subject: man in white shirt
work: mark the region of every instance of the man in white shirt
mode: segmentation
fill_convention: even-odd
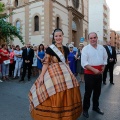
[[[84,69],[85,88],[85,91],[83,103],[83,115],[87,118],[89,117],[88,110],[90,106],[90,100],[92,92],[93,92],[93,110],[97,112],[98,113],[103,115],[105,113],[101,111],[99,107],[99,98],[101,91],[102,75],[103,72],[106,64],[107,64],[107,53],[105,49],[102,45],[97,44],[98,38],[96,33],[94,32],[93,32],[88,35],[88,39],[90,43],[91,44],[89,44],[82,49],[81,62],[81,64]]]

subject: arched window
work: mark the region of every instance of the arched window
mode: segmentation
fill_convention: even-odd
[[[18,5],[18,0],[15,0],[15,7],[19,6]]]
[[[73,2],[74,7],[77,9],[79,6],[79,0],[72,0]]]
[[[60,20],[58,16],[56,19],[56,28],[59,28],[59,24]]]
[[[39,18],[40,17],[36,16],[34,18],[34,31],[39,31]]]
[[[73,20],[72,23],[72,30],[78,31],[77,30],[77,26],[75,22]]]
[[[20,20],[16,21],[16,27],[18,32],[20,33],[20,21],[18,21]]]

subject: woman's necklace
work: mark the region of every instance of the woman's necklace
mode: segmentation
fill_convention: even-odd
[[[63,45],[59,45],[58,47],[56,43],[56,46],[64,55],[64,52]]]

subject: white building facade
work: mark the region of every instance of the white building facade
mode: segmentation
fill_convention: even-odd
[[[38,45],[42,43],[46,45],[48,45],[52,43],[52,39],[50,37],[52,33],[55,28],[60,28],[63,30],[64,34],[64,38],[63,42],[64,46],[66,43],[74,42],[76,47],[77,45],[78,47],[80,40],[81,37],[87,38],[88,28],[88,0],[1,0],[6,3],[5,4],[8,10],[7,9],[7,13],[9,13],[14,12],[15,14],[7,20],[10,22],[18,28],[21,28],[21,34],[23,37],[24,42],[27,43],[29,40],[33,46],[33,44]],[[18,39],[18,38],[15,37],[14,40],[14,44],[16,45],[18,44],[22,46]]]
[[[89,0],[89,32],[96,32],[98,36],[99,43],[101,44],[105,44],[108,39],[109,41],[110,37],[110,10],[106,3],[106,0]]]

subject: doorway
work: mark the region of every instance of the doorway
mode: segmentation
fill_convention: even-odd
[[[77,46],[77,41],[76,43],[77,39],[76,40],[77,36],[76,38],[77,31],[72,30],[72,42],[74,42],[74,46]]]
[[[72,21],[72,42],[74,42],[74,45],[76,48],[77,44],[77,26],[75,21]]]

